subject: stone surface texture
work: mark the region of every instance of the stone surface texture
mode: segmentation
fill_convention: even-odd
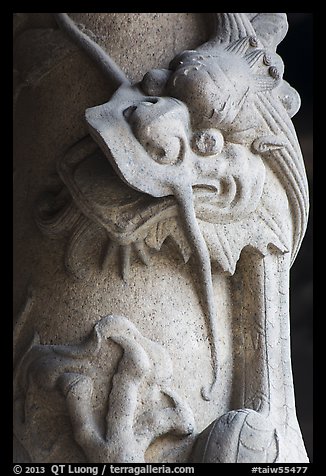
[[[301,106],[298,93],[282,78],[284,65],[275,50],[288,31],[285,13],[73,13],[65,14],[17,13],[14,18],[14,135],[15,149],[14,245],[15,315],[14,340],[14,429],[16,462],[209,463],[302,463],[308,461],[295,410],[290,351],[289,296],[289,272],[304,236],[308,212],[308,189],[301,151],[291,119]]]

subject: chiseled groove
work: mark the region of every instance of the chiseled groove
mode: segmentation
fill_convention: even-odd
[[[42,232],[42,233],[51,238],[55,238],[68,232],[72,229],[77,222],[81,215],[81,214],[72,201],[67,205],[66,205],[58,212],[54,215],[47,218],[42,216],[41,212],[37,210],[35,213],[35,220],[37,225]]]

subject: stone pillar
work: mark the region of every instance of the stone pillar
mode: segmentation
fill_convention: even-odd
[[[307,223],[308,193],[302,156],[291,118],[301,106],[298,93],[282,79],[283,64],[275,49],[287,32],[286,14],[120,13],[21,14],[14,15],[15,115],[15,249],[14,408],[15,462],[136,462],[179,463],[190,462],[307,462],[307,457],[296,417],[290,357],[289,309],[289,271],[300,246]]]

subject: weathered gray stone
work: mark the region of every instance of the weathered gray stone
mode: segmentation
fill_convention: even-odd
[[[53,14],[62,31],[48,28],[52,17],[21,18],[15,31],[17,86],[15,98],[17,150],[16,155],[16,290],[17,304],[27,295],[15,325],[15,413],[14,430],[17,441],[17,461],[52,462],[306,462],[307,458],[296,416],[291,368],[288,299],[290,266],[297,253],[307,225],[308,193],[303,161],[291,118],[301,105],[298,93],[282,79],[283,64],[275,49],[288,31],[285,14],[156,14]],[[27,212],[33,209],[38,230]]]

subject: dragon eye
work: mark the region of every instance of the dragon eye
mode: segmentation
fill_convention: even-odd
[[[216,129],[210,128],[195,133],[192,138],[192,147],[193,151],[202,156],[209,156],[218,154],[222,151],[224,144],[224,139],[222,133]]]

